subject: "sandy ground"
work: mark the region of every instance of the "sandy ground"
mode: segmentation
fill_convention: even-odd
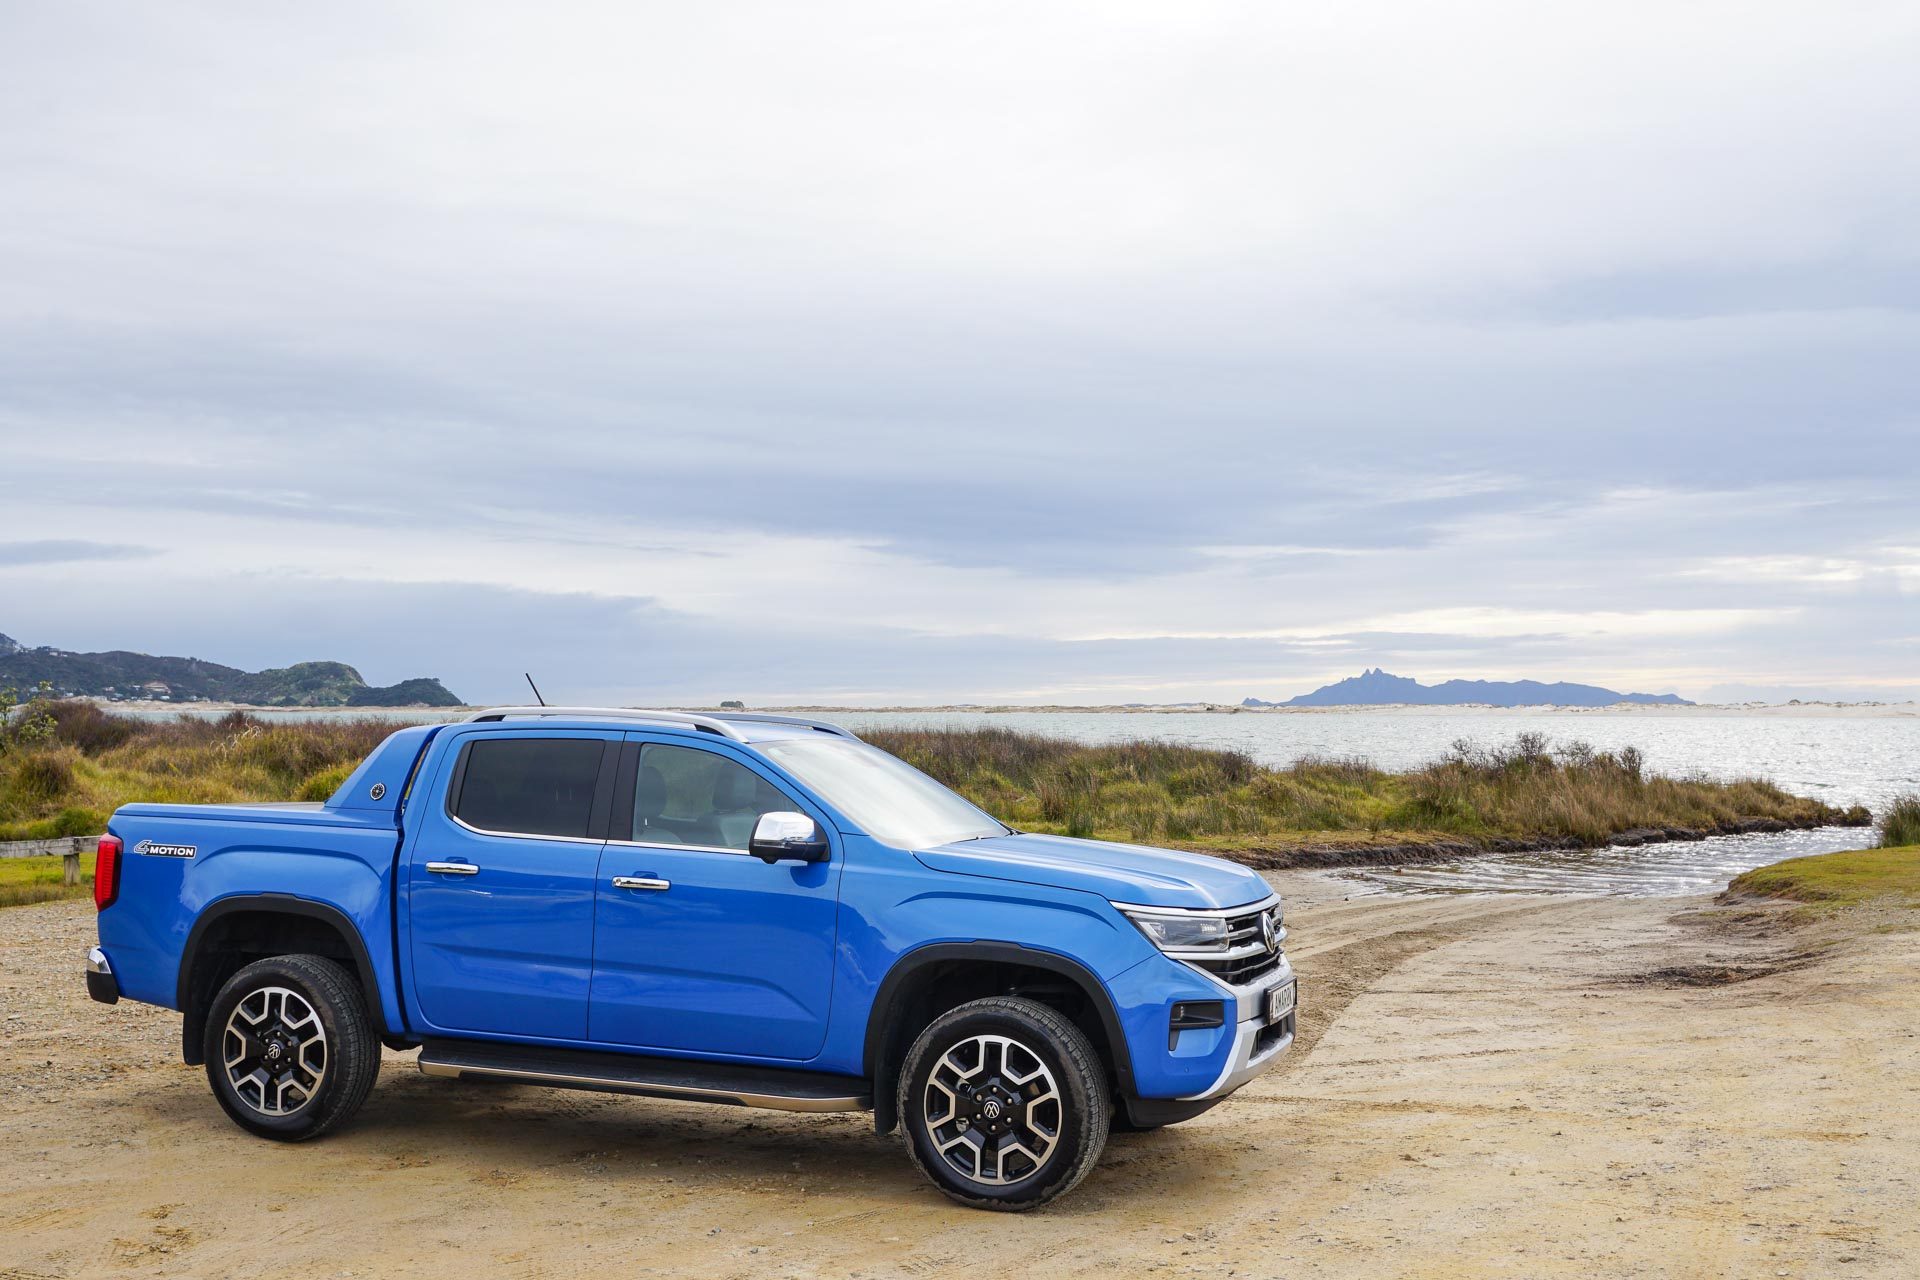
[[[177,1063],[175,1016],[126,1003],[108,1009],[86,1001],[77,963],[92,934],[89,903],[0,910],[0,1277],[141,1276],[824,1276],[1028,1275],[1913,1277],[1920,1269],[1920,937],[1868,921],[1787,936],[1775,915],[1753,923],[1695,900],[1373,896],[1342,901],[1340,881],[1297,873],[1273,877],[1294,897],[1292,952],[1307,984],[1302,1043],[1287,1064],[1205,1118],[1152,1135],[1115,1135],[1098,1170],[1069,1198],[1036,1215],[990,1215],[956,1208],[917,1179],[894,1140],[875,1138],[865,1117],[809,1117],[427,1079],[393,1053],[369,1106],[347,1131],[308,1146],[280,1146],[244,1136],[215,1107],[200,1071]],[[1748,980],[1704,987],[1687,979],[1732,970]]]

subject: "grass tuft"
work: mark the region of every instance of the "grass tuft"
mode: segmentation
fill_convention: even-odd
[[[1882,815],[1878,824],[1878,843],[1882,848],[1920,845],[1920,793],[1909,792],[1896,798]]]

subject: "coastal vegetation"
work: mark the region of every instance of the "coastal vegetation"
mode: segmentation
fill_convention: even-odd
[[[1909,907],[1920,907],[1920,844],[1903,847],[1884,847],[1797,858],[1752,870],[1734,878],[1727,891],[1729,897],[1754,896],[1784,898],[1822,908],[1849,907],[1880,899]]]
[[[1181,846],[1233,855],[1263,866],[1343,860],[1342,851],[1379,856],[1388,845],[1406,853],[1426,847],[1598,846],[1623,837],[1630,841],[1868,821],[1865,809],[1844,811],[1788,793],[1763,779],[1674,778],[1648,772],[1639,751],[1603,752],[1577,741],[1556,747],[1539,734],[1522,734],[1498,747],[1459,741],[1444,758],[1407,773],[1385,773],[1362,759],[1303,758],[1284,768],[1263,767],[1246,754],[1148,741],[1095,745],[992,728],[869,730],[867,740],[911,762],[1015,826],[1029,830]]]
[[[238,711],[216,719],[181,717],[155,721],[115,715],[89,702],[40,700],[24,709],[48,726],[38,738],[0,753],[0,840],[23,840],[99,834],[115,807],[133,801],[203,803],[326,799],[364,756],[397,727],[392,721],[372,718],[271,722]]]
[[[1463,741],[1425,768],[1389,774],[1360,759],[1305,758],[1283,768],[1263,766],[1245,754],[1152,741],[1094,745],[996,728],[873,730],[867,740],[910,761],[1016,827],[1032,831],[1151,843],[1222,853],[1264,866],[1419,857],[1422,850],[1455,853],[1474,848],[1568,847],[1869,820],[1864,810],[1841,811],[1757,779],[1674,778],[1650,772],[1636,750],[1609,752],[1528,734],[1489,748]],[[98,834],[115,807],[128,802],[223,802],[325,799],[396,724],[375,718],[270,722],[238,711],[217,719],[147,720],[112,714],[89,702],[42,700],[22,709],[37,728],[0,750],[0,841]]]
[[[1920,846],[1920,793],[1909,792],[1896,798],[1881,815],[1878,825],[1879,846],[1884,847]]]

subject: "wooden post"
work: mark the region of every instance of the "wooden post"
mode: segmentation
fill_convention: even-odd
[[[68,886],[74,886],[79,883],[80,875],[80,855],[77,847],[70,847],[63,859],[63,885]]]

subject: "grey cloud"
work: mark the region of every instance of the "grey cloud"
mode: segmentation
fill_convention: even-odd
[[[1912,669],[1874,636],[1911,633],[1912,593],[1684,576],[1716,555],[1846,556],[1920,541],[1910,495],[1920,474],[1920,290],[1903,235],[1920,181],[1883,157],[1920,146],[1909,16],[1884,8],[1845,24],[1786,7],[1756,17],[1736,49],[1708,16],[1657,11],[1668,49],[1699,39],[1710,58],[1648,63],[1633,4],[1594,18],[1618,38],[1565,47],[1556,19],[1525,3],[1472,18],[1403,14],[1401,39],[1455,41],[1374,94],[1328,111],[1328,84],[1372,71],[1375,40],[1342,22],[1194,8],[1094,29],[1043,4],[987,41],[881,7],[757,12],[751,45],[700,12],[609,6],[591,43],[485,3],[445,16],[337,7],[237,24],[215,7],[143,16],[82,1],[12,16],[0,73],[1,156],[11,196],[0,220],[0,447],[12,502],[65,493],[33,554],[73,564],[59,596],[24,601],[49,643],[184,649],[254,666],[330,651],[388,679],[424,672],[509,697],[521,662],[544,661],[586,695],[914,689],[936,698],[1072,682],[1160,691],[1242,679],[1269,697],[1356,665],[1575,677],[1609,665],[1887,679]],[[828,612],[756,634],[633,598],[645,584],[580,597],[347,581],[243,576],[211,556],[142,596],[139,636],[96,630],[141,583],[87,537],[92,506],[301,519],[406,556],[439,532],[565,559],[585,541],[652,545],[729,533],[850,539],[933,569],[1000,570],[993,639],[910,634]],[[1350,634],[1310,647],[1239,641],[1062,642],[1023,634],[1026,616],[1070,588],[1140,601],[1129,634],[1188,630],[1151,592],[1168,582],[1213,583],[1212,613],[1246,603],[1355,620],[1455,606],[1563,611],[1799,608],[1797,620],[1651,648],[1574,636]],[[1265,545],[1371,550],[1223,562],[1200,548]],[[1849,91],[1835,95],[1820,69],[1845,63]],[[1602,113],[1599,134],[1557,125]],[[871,39],[920,53],[873,58]]]

